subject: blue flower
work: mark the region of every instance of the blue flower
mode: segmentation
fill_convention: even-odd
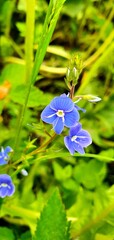
[[[4,148],[1,149],[0,156],[0,165],[8,164],[7,163],[7,162],[9,159],[8,153],[13,151],[11,147],[7,146],[4,150]]]
[[[78,107],[80,106],[75,105],[76,110],[78,110],[79,112],[79,110],[85,113],[87,111],[85,109]]]
[[[80,152],[78,153],[83,154],[85,153],[84,151],[84,147],[86,147],[92,143],[92,140],[90,135],[87,131],[82,129],[82,125],[79,123],[78,122],[75,126],[70,129],[69,136],[67,136],[64,138],[64,142],[66,147],[69,151],[71,154],[72,155],[76,152],[74,151]]]
[[[0,197],[3,198],[7,196],[12,196],[15,190],[15,187],[13,183],[12,184],[12,180],[10,176],[6,174],[0,174]]]
[[[79,119],[79,114],[76,108],[75,109],[75,105],[73,102],[70,98],[65,95],[67,94],[62,94],[61,96],[57,97],[55,97],[47,107],[42,111],[41,115],[41,119],[45,122],[53,125],[53,128],[56,133],[59,134],[63,131],[64,127],[65,126],[69,128],[75,125]]]

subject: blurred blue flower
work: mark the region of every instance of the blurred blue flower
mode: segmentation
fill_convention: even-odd
[[[79,123],[78,122],[75,126],[70,129],[69,136],[67,136],[64,138],[64,142],[66,147],[72,155],[76,152],[74,151],[81,153],[79,154],[83,154],[85,153],[84,151],[84,147],[86,147],[92,143],[92,140],[90,135],[87,131],[82,129],[82,125]]]
[[[64,127],[65,126],[69,128],[75,125],[79,119],[79,114],[76,108],[75,109],[75,105],[73,102],[66,94],[62,94],[61,96],[57,97],[55,97],[47,107],[42,111],[41,115],[41,119],[45,122],[53,125],[53,128],[56,133],[59,134],[63,131]]]
[[[2,165],[7,164],[7,163],[9,159],[8,153],[13,151],[11,147],[7,146],[4,150],[4,148],[1,148],[0,157],[0,165]]]
[[[75,105],[76,110],[78,110],[79,112],[79,110],[85,113],[87,111],[85,109],[78,107],[80,106]]]
[[[12,180],[10,176],[6,174],[0,174],[0,197],[3,198],[7,196],[12,196],[15,190],[15,187],[13,183],[12,184]]]

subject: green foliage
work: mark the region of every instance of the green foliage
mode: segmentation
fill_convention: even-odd
[[[11,154],[9,164],[0,166],[0,174],[7,173],[11,176],[16,187],[15,193],[12,197],[0,198],[0,218],[3,226],[0,227],[0,239],[7,240],[27,240],[31,239],[48,240],[114,240],[114,118],[113,114],[114,108],[114,66],[113,62],[114,50],[113,35],[114,37],[113,22],[114,9],[112,1],[59,0],[20,1],[0,0],[0,9],[1,64],[0,87],[0,146],[11,146],[15,151]],[[86,150],[84,155],[76,154],[71,156],[65,148],[62,138],[68,134],[67,129],[64,129],[62,135],[55,136],[51,126],[42,122],[40,119],[41,110],[56,96],[69,92],[64,80],[67,68],[69,67],[69,60],[73,55],[80,56],[84,63],[84,68],[80,76],[75,92],[75,100],[79,99],[81,95],[87,94],[88,95],[92,94],[102,99],[99,103],[90,102],[86,99],[81,100],[76,104],[86,110],[86,114],[80,111],[80,120],[83,126],[92,136],[92,144]],[[22,169],[26,169],[29,176],[22,176]],[[77,72],[74,70],[69,77],[72,86],[72,76]]]
[[[31,88],[30,97],[28,101],[27,106],[28,107],[38,107],[42,105],[42,106],[46,106],[48,102],[49,103],[50,102],[52,98],[50,94],[48,94],[44,95],[42,91],[35,87],[33,87]],[[24,85],[20,85],[14,89],[10,94],[10,98],[12,101],[21,105],[24,105],[25,99],[26,98],[22,96],[26,96],[26,86]]]
[[[100,186],[102,182],[106,175],[106,164],[102,162],[98,162],[100,161],[94,159],[94,160],[89,161],[91,162],[86,163],[82,161],[80,161],[80,162],[74,169],[74,177],[79,183],[85,185],[83,186],[87,188],[88,189],[95,189],[93,188]]]
[[[11,229],[4,227],[0,227],[0,235],[1,239],[8,240],[14,240],[15,238],[15,237]]]
[[[42,211],[40,219],[38,221],[37,225],[37,229],[33,238],[33,240],[39,239],[41,240],[45,239],[46,240],[56,239],[57,240],[68,240],[68,229],[65,211],[60,198],[58,191],[56,190],[52,195],[49,200],[47,204]]]
[[[23,233],[20,238],[20,240],[31,240],[31,236],[30,231],[26,231],[28,232]]]

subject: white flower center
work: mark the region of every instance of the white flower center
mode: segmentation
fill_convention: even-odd
[[[72,142],[76,140],[77,136],[75,134],[71,139]]]
[[[3,182],[0,186],[0,188],[3,187],[8,187],[10,190],[10,186],[8,184],[4,183]]]
[[[57,114],[58,117],[62,117],[63,119],[64,115],[64,114],[63,110],[58,110],[56,114]]]
[[[6,187],[9,186],[5,183],[2,183],[0,186],[1,187]]]

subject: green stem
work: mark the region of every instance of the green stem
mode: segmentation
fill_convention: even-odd
[[[105,22],[105,23],[101,29],[101,30],[96,39],[95,38],[95,42],[94,40],[92,45],[90,45],[90,47],[86,53],[86,58],[90,55],[95,48],[97,48],[97,44],[98,44],[100,39],[101,39],[104,34],[104,33],[109,25],[111,21],[112,17],[113,19],[114,13],[114,9],[113,6],[110,12],[109,16]]]
[[[96,53],[92,55],[91,60],[92,62],[91,63],[97,59],[96,63],[95,61],[91,68],[89,72],[87,73],[86,78],[86,80],[85,78],[83,82],[82,80],[82,83],[80,87],[77,91],[77,95],[80,94],[78,95],[82,94],[86,87],[92,79],[95,74],[96,74],[98,69],[102,64],[103,63],[107,62],[107,59],[109,59],[112,53],[114,48],[114,44],[112,40],[113,40],[114,31],[111,32],[111,33],[104,44],[99,49]],[[89,60],[90,58],[85,62],[85,66],[89,65],[90,64]],[[108,47],[107,48],[107,49],[104,48]],[[109,45],[110,43],[110,47]]]
[[[39,147],[33,151],[27,154],[26,157],[29,156],[27,157],[35,155],[43,151],[42,150],[42,149],[48,146],[52,141],[55,137],[56,135],[56,133],[54,133],[49,140],[48,140],[43,144]],[[14,167],[21,162],[25,160],[22,156],[21,158],[16,161],[13,166]],[[21,171],[22,168],[23,170],[24,166],[23,164],[22,166],[21,166],[17,169],[13,175],[13,176],[17,174],[17,173]]]
[[[32,221],[33,220],[35,220],[39,217],[40,213],[35,211],[29,210],[25,208],[13,205],[9,205],[11,206],[5,204],[3,205],[2,206],[2,210],[3,212],[7,212],[12,215],[12,214],[18,216],[22,217],[22,219],[24,215],[24,218],[29,219]]]
[[[34,30],[35,12],[35,0],[31,1],[32,0],[28,0],[26,1],[27,5],[27,9],[26,24],[26,31],[25,48],[25,56],[26,64],[25,73],[26,71],[25,78],[25,82],[28,86],[28,89],[26,97],[24,106],[22,107],[21,107],[20,111],[18,124],[16,136],[14,148],[14,150],[16,150],[19,144],[20,131],[21,131],[23,120],[24,117],[29,95],[31,86],[31,80],[30,80],[32,68],[33,60],[33,46]]]
[[[44,24],[42,35],[40,41],[37,52],[36,53],[35,62],[32,71],[31,78],[29,75],[29,82],[27,92],[25,99],[25,102],[21,112],[20,120],[19,125],[17,131],[15,145],[14,151],[16,149],[19,143],[20,134],[22,126],[25,113],[27,106],[28,100],[32,85],[35,81],[40,68],[42,62],[44,58],[46,51],[48,45],[52,36],[57,21],[62,7],[65,1],[66,0],[60,0],[56,1],[50,0],[50,1],[46,17]],[[30,25],[32,24],[29,22],[29,33],[26,37],[30,37],[31,33],[30,32],[31,31],[30,29],[34,27]],[[30,6],[31,10],[31,14],[34,14],[34,9],[32,9],[33,4],[31,5]],[[31,4],[32,1],[29,0],[27,4]],[[27,15],[28,17],[28,12]]]
[[[9,40],[11,45],[12,45],[13,48],[19,56],[23,59],[24,59],[24,55],[22,51],[18,45],[19,44],[15,44],[17,43],[9,36],[8,40]],[[11,58],[12,58],[12,57],[11,56]]]
[[[55,137],[56,135],[56,133],[54,133],[52,137],[38,148],[35,150],[29,153],[28,155],[31,156],[35,155],[41,151],[41,150],[49,145]]]
[[[34,83],[36,79],[38,73],[42,62],[43,60],[48,46],[54,30],[59,16],[61,10],[63,5],[66,0],[58,0],[54,2],[53,0],[50,0],[50,4],[49,5],[48,10],[44,24],[43,31],[38,48],[36,53],[35,62],[33,68],[31,79],[32,83]]]
[[[26,28],[26,32],[25,47],[25,53],[26,69],[26,77],[25,81],[27,84],[31,76],[33,61],[33,49],[34,33],[34,27],[35,23],[34,25],[35,19],[35,0],[26,0],[27,10]]]
[[[94,54],[84,62],[84,66],[86,67],[86,66],[90,65],[98,59],[102,53],[104,53],[109,45],[111,45],[111,42],[113,42],[114,32],[114,30],[112,30],[110,34],[103,44],[102,44]]]

